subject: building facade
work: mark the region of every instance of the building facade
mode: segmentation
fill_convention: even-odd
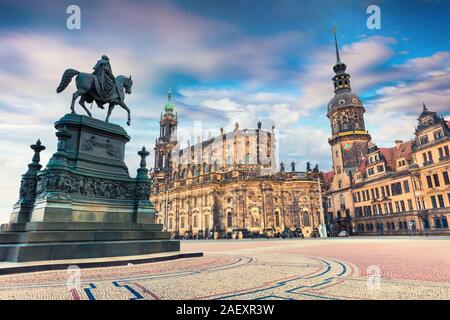
[[[292,236],[303,236],[308,237],[318,234],[317,228],[321,222],[321,202],[323,198],[319,192],[320,174],[317,167],[312,170],[308,167],[305,173],[295,170],[295,163],[291,163],[290,172],[286,171],[282,163],[278,172],[275,160],[275,134],[274,127],[269,131],[262,129],[262,125],[259,121],[256,129],[241,129],[236,123],[234,131],[226,133],[222,128],[220,135],[180,149],[175,135],[177,122],[169,96],[170,109],[166,107],[160,122],[162,128],[155,146],[155,167],[152,173],[153,184],[151,198],[157,212],[157,221],[176,238],[228,238]],[[169,131],[172,136],[166,136]]]
[[[393,148],[378,148],[365,128],[363,115],[365,110],[359,97],[351,92],[350,77],[345,71],[346,65],[340,59],[336,38],[335,38],[337,62],[334,68],[335,74],[333,78],[335,93],[328,106],[327,116],[330,120],[332,136],[329,140],[333,162],[333,171],[327,175],[327,213],[328,227],[334,235],[344,230],[351,234],[370,235],[427,234],[449,234],[448,221],[450,217],[450,157],[449,153],[450,141],[449,122],[423,106],[423,110],[419,117],[414,139],[406,142],[397,140]]]

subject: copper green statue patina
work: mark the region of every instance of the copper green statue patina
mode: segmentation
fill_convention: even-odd
[[[71,112],[75,114],[74,104],[76,99],[80,97],[79,103],[91,118],[93,116],[86,106],[84,102],[92,103],[94,100],[99,108],[104,109],[103,105],[108,103],[109,105],[107,116],[105,121],[108,122],[110,116],[115,105],[119,105],[128,112],[128,119],[127,124],[130,125],[130,111],[124,100],[125,96],[124,93],[131,94],[131,90],[133,83],[132,78],[121,75],[114,77],[109,61],[109,58],[104,54],[94,67],[94,73],[88,73],[80,72],[74,69],[66,69],[63,75],[59,85],[56,90],[59,94],[68,86],[74,76],[76,76],[75,80],[77,91],[73,94],[71,104]]]

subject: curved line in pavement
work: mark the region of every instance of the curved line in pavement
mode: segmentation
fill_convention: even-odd
[[[216,300],[225,299],[233,297],[241,296],[251,294],[257,293],[269,290],[278,288],[283,286],[290,282],[302,279],[309,279],[317,277],[325,274],[331,271],[331,265],[326,261],[321,259],[315,258],[311,258],[313,259],[321,261],[326,267],[326,269],[320,273],[308,277],[302,276],[298,276],[294,278],[287,280],[281,280],[283,281],[276,280],[277,283],[274,285],[256,290],[233,294],[224,296],[220,296],[222,294],[217,294],[212,296],[219,296],[219,297],[213,299]],[[254,288],[249,288],[250,289],[243,289],[246,290],[252,290]],[[257,287],[253,287],[255,288],[259,288]]]

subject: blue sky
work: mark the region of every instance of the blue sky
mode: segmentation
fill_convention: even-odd
[[[450,1],[330,1],[270,0],[232,1],[219,0],[147,1],[19,1],[0,0],[0,164],[2,168],[0,175],[0,220],[6,219],[17,196],[21,175],[33,156],[29,145],[40,138],[47,147],[42,156],[42,163],[46,163],[57,146],[52,124],[68,111],[71,93],[75,90],[73,83],[61,95],[54,92],[66,67],[89,72],[102,54],[109,54],[114,74],[132,75],[134,81],[133,94],[125,98],[132,111],[132,126],[126,129],[133,138],[127,147],[127,163],[133,176],[138,165],[137,151],[144,145],[151,149],[159,131],[157,122],[165,101],[168,88],[172,88],[183,141],[197,139],[189,136],[195,121],[201,121],[206,134],[218,135],[221,126],[230,131],[237,120],[242,128],[253,128],[260,119],[267,130],[274,124],[279,131],[279,158],[285,162],[296,161],[301,169],[308,160],[327,171],[331,165],[327,141],[330,131],[326,111],[327,102],[333,95],[331,80],[335,58],[331,26],[337,26],[341,57],[352,77],[352,88],[362,99],[366,107],[366,125],[376,144],[390,147],[395,139],[411,139],[422,102],[446,117],[450,117],[450,32],[448,26]],[[66,25],[66,7],[75,3],[81,7],[81,30],[67,30]],[[381,7],[381,30],[368,30],[366,9],[372,3]],[[111,120],[125,126],[125,112],[116,109]],[[93,108],[94,116],[104,118],[104,112]]]

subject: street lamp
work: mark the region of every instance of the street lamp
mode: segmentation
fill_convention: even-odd
[[[323,231],[321,232],[323,238],[327,238],[327,232],[325,220],[323,204],[322,193],[321,185],[320,181],[320,177],[317,178],[319,196],[320,214],[320,228],[325,231]]]
[[[380,235],[384,235],[384,228],[383,219],[382,210],[379,210],[380,222]]]

